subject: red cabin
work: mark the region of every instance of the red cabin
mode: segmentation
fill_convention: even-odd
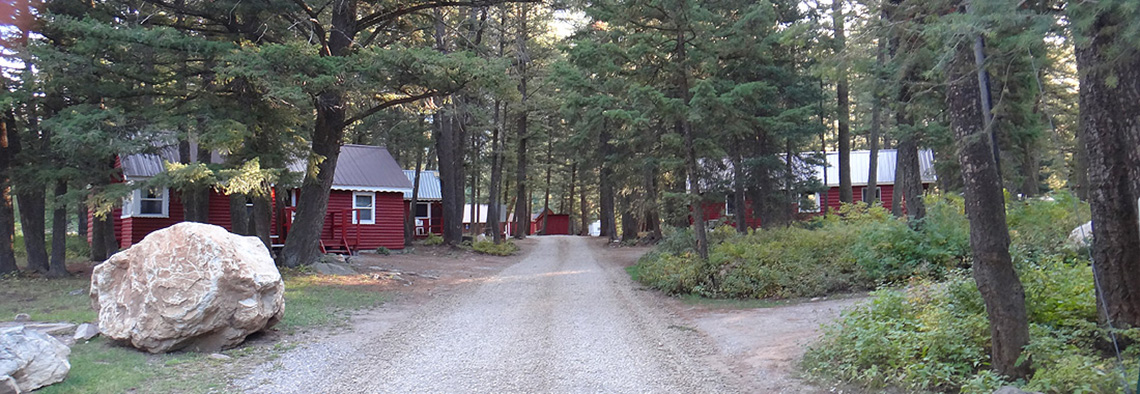
[[[532,226],[536,230],[535,233],[541,235],[570,235],[570,215],[566,214],[554,214],[550,209],[546,209],[538,214],[532,222]]]
[[[807,218],[823,214],[818,202],[826,200],[828,210],[838,209],[841,205],[839,197],[838,152],[828,152],[827,157],[827,166],[814,166],[814,177],[829,188],[824,193],[813,193],[802,197],[813,204],[800,207],[798,203],[795,208],[801,217]],[[883,149],[878,152],[876,192],[883,207],[888,210],[892,210],[892,200],[894,191],[897,150],[891,149]],[[851,174],[853,190],[853,197],[860,202],[867,191],[870,157],[870,152],[865,150],[851,152]],[[924,190],[937,181],[933,165],[933,154],[931,150],[919,150],[920,173]],[[714,220],[733,215],[732,202],[704,202],[702,208],[706,220]],[[761,220],[752,214],[751,202],[747,201],[748,227],[760,227]]]
[[[322,251],[348,253],[374,248],[402,249],[404,245],[403,231],[405,207],[402,195],[411,190],[411,185],[385,147],[358,145],[344,145],[337,163],[320,240]],[[168,189],[138,189],[125,201],[122,209],[116,209],[113,213],[117,238],[122,248],[128,248],[151,232],[183,221],[183,207],[178,192]],[[164,162],[177,161],[178,155],[176,148],[166,148],[158,154],[142,154],[127,156],[120,163],[124,181],[129,183],[146,181],[164,170]],[[274,248],[283,245],[292,221],[298,195],[298,190],[291,190],[287,207],[273,207],[271,237]],[[209,196],[208,222],[232,231],[229,197],[212,191]],[[299,171],[305,168],[304,163],[296,163],[289,169]],[[277,221],[283,218],[285,222],[278,226]]]

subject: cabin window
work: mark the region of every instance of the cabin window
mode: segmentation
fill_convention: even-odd
[[[169,217],[169,189],[149,188],[144,189],[134,190],[124,203],[124,208],[122,211],[122,217],[136,217],[165,218]]]
[[[819,193],[804,193],[801,197],[798,207],[798,211],[802,213],[815,213],[820,212],[820,205],[821,199]]]
[[[430,218],[431,216],[430,203],[417,203],[415,215],[416,218]]]
[[[875,198],[877,200],[881,201],[882,199],[882,193],[881,187],[876,187]],[[866,195],[868,190],[865,186],[861,191],[862,196],[860,201],[864,201],[868,200]]]
[[[365,193],[359,192],[353,194],[353,207],[354,211],[353,222],[356,224],[375,224],[375,193]]]

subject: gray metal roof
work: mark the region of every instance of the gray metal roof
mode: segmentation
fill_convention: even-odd
[[[337,190],[369,191],[410,192],[412,187],[411,183],[404,175],[400,167],[390,154],[385,147],[349,144],[342,147],[337,163],[332,189]]]
[[[159,147],[157,153],[152,154],[150,153],[129,155],[122,158],[120,163],[123,174],[126,180],[139,180],[152,177],[165,170],[164,162],[179,162],[179,154],[177,146],[166,146]],[[197,147],[193,143],[190,150],[190,161],[197,162]],[[222,163],[224,159],[216,153],[211,153],[211,163]]]
[[[401,192],[411,192],[412,184],[402,173],[400,167],[384,147],[360,145],[343,145],[338,159],[332,189],[337,190]],[[168,146],[159,149],[158,154],[137,154],[125,156],[120,160],[124,176],[128,180],[135,180],[149,178],[165,170],[163,162],[178,162],[178,151],[176,146]],[[295,172],[303,172],[306,166],[302,159],[288,165],[288,170]],[[211,158],[211,163],[221,163],[224,159],[214,152]],[[190,151],[196,153],[196,148]]]
[[[877,173],[877,185],[893,185],[895,180],[897,151],[893,149],[883,149],[878,152]],[[867,184],[869,172],[870,152],[866,150],[851,151],[851,178],[853,186],[862,186]],[[933,165],[933,154],[930,149],[919,150],[920,173],[923,183],[931,183],[937,181]],[[828,152],[827,157],[827,187],[839,187],[838,162],[838,152]],[[815,166],[816,178],[823,181],[823,166]]]
[[[421,176],[418,190],[419,189],[417,197],[418,201],[437,201],[442,199],[441,187],[437,171],[420,171]],[[415,170],[403,170],[406,177],[414,186]],[[404,200],[410,200],[412,196],[411,189],[404,193]]]

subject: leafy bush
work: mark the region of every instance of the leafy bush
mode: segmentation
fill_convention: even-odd
[[[444,241],[443,238],[433,233],[429,232],[426,238],[422,241],[424,246],[431,246],[442,245]]]
[[[945,392],[990,393],[1004,385],[1020,385],[1029,390],[1050,393],[1109,393],[1122,391],[1120,368],[1113,358],[1097,350],[1097,344],[1102,343],[1105,333],[1098,329],[1091,269],[1087,261],[1073,256],[1059,256],[1027,264],[1020,272],[1025,291],[1032,340],[1025,352],[1037,370],[1028,382],[1008,382],[990,371],[988,363],[989,327],[981,297],[966,270],[952,272],[944,282],[921,280],[904,289],[885,289],[874,292],[870,302],[845,312],[839,322],[825,329],[821,341],[810,348],[804,360],[804,367],[809,375],[845,380],[873,388],[891,385],[910,390],[929,390]],[[1135,385],[1136,364],[1134,355],[1125,358],[1126,375]],[[1140,346],[1134,346],[1125,353],[1140,351]]]
[[[377,248],[376,247],[375,251],[377,254],[384,255],[389,255],[391,254],[391,250],[385,247],[382,246]]]
[[[477,240],[470,245],[476,252],[484,254],[500,256],[508,256],[514,254],[520,250],[518,246],[511,242],[505,240],[498,244],[496,244],[490,240]]]

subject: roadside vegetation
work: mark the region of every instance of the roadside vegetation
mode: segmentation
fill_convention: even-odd
[[[521,249],[512,242],[508,240],[504,240],[500,243],[497,244],[490,240],[477,240],[472,243],[472,248],[475,252],[488,255],[503,256],[508,256],[513,255]]]
[[[728,225],[711,230],[709,260],[696,259],[691,233],[686,229],[672,230],[655,250],[645,255],[631,271],[644,284],[675,295],[742,299],[811,297],[871,289],[871,300],[846,312],[838,322],[826,328],[821,340],[809,350],[802,365],[807,374],[818,379],[849,381],[871,389],[894,387],[912,391],[986,393],[1010,384],[1048,393],[1120,393],[1126,379],[1134,387],[1140,346],[1124,347],[1123,368],[1117,363],[1107,332],[1098,326],[1093,281],[1087,249],[1066,243],[1069,231],[1088,220],[1088,207],[1067,193],[1056,193],[1047,198],[1008,202],[1007,211],[1014,262],[1025,289],[1032,341],[1025,351],[1037,371],[1027,380],[1008,383],[989,369],[990,332],[983,302],[970,271],[969,229],[960,196],[946,195],[927,197],[928,216],[915,228],[880,208],[857,204],[844,206],[839,213],[784,228],[754,230],[740,236]],[[1125,345],[1140,340],[1140,329],[1118,332]]]
[[[284,346],[285,340],[269,347],[248,343],[221,353],[232,359],[216,360],[205,354],[187,352],[153,355],[114,343],[101,336],[73,345],[70,360],[72,369],[65,381],[36,391],[42,393],[195,393],[216,392],[224,388],[229,375],[242,366],[252,365],[271,357]],[[373,287],[374,281],[365,275],[345,276],[314,275],[302,270],[284,270],[286,315],[274,328],[287,336],[316,328],[336,327],[345,323],[352,312],[378,306],[387,299],[387,295]],[[0,279],[0,313],[7,319],[18,313],[26,313],[34,321],[82,323],[96,321],[96,313],[92,310],[88,293],[90,277],[84,275],[65,279],[46,279],[12,276]]]

